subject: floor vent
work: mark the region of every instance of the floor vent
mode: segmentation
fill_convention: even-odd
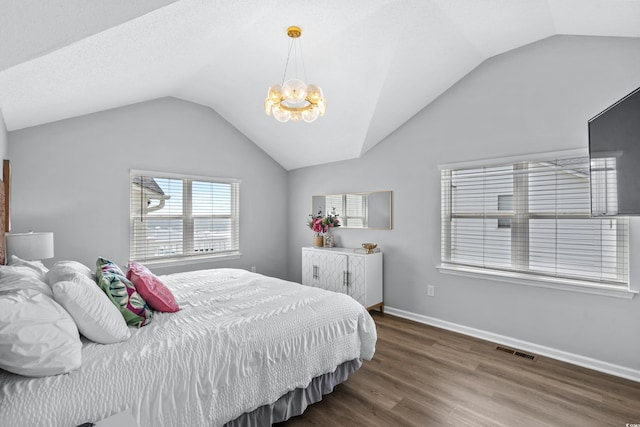
[[[496,349],[496,350],[504,352],[511,354],[513,354],[516,352],[513,350],[505,347],[499,346]]]
[[[536,356],[535,355],[516,350],[501,346],[496,346],[496,350],[510,354],[530,360],[534,361],[536,360]]]

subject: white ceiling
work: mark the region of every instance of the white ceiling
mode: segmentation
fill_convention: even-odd
[[[177,0],[0,0],[0,107],[9,131],[166,96],[171,96],[209,106],[281,164],[287,170],[360,156],[387,136],[487,58],[555,34],[640,37],[640,0],[331,0],[327,1],[295,0]],[[289,40],[285,33],[289,25],[300,25],[307,81],[323,88],[328,112],[314,123],[280,123],[264,114],[263,103],[268,86],[281,82]]]

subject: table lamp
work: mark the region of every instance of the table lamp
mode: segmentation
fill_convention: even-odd
[[[13,255],[26,260],[42,260],[54,257],[54,241],[53,232],[29,232],[27,233],[10,233],[5,235],[6,241],[6,253],[9,260]]]

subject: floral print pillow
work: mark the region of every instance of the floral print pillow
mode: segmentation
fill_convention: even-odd
[[[119,309],[128,325],[140,327],[150,323],[152,316],[152,312],[143,298],[139,295],[134,286],[125,276],[119,267],[111,261],[105,258],[99,257],[96,263],[97,269],[96,274],[97,282],[100,287],[114,304]]]

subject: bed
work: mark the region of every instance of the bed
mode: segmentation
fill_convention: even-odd
[[[89,421],[95,422],[119,413],[130,412],[140,427],[176,426],[269,425],[299,414],[359,368],[363,360],[370,360],[375,352],[376,334],[375,325],[367,310],[350,297],[238,269],[213,269],[172,274],[158,277],[172,292],[181,309],[174,313],[154,312],[152,322],[140,328],[130,327],[131,337],[125,341],[113,344],[98,344],[82,337],[82,365],[68,374],[31,378],[0,370],[0,426],[76,426]]]

